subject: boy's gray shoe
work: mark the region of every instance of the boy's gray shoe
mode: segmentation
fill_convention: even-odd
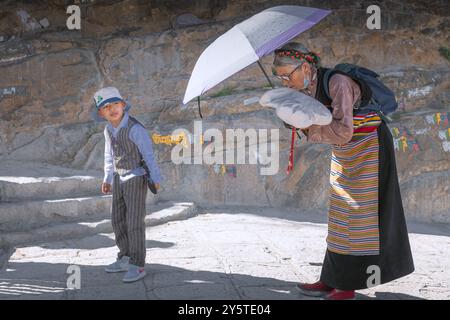
[[[105,271],[109,273],[123,272],[128,271],[129,265],[129,260],[130,258],[126,256],[121,257],[123,258],[118,259],[113,263],[105,267]]]
[[[123,282],[130,283],[130,282],[134,282],[141,279],[145,277],[146,273],[144,268],[134,265],[130,264],[128,270],[123,279]]]

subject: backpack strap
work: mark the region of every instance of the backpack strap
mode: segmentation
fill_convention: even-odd
[[[138,124],[141,125],[144,129],[146,128],[140,121],[135,118],[131,116],[129,116],[128,127],[130,130],[134,125]]]
[[[352,75],[341,70],[333,69],[328,69],[324,72],[323,79],[323,87],[325,95],[328,99],[332,100],[330,96],[329,87],[329,82],[331,78],[334,74],[339,74],[344,75],[349,77],[359,85],[361,93],[361,100],[360,105],[353,108],[358,109],[363,107],[370,103],[372,96],[372,91],[365,81],[362,80],[353,76]]]

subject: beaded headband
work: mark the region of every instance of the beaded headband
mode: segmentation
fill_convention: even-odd
[[[291,50],[279,49],[274,51],[277,56],[284,57],[289,57],[293,60],[297,59],[298,60],[304,60],[308,62],[309,63],[318,65],[317,64],[319,63],[320,59],[319,55],[313,52],[303,53],[295,50]]]

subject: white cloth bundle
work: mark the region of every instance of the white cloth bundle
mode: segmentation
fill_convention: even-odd
[[[315,99],[294,89],[286,88],[279,88],[277,89],[269,90],[260,98],[259,102],[262,106],[275,108],[277,116],[286,123],[297,128],[306,128],[314,124],[317,125],[326,125],[330,124],[332,120],[332,116],[329,110],[325,106]]]

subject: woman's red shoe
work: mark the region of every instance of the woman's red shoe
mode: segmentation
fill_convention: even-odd
[[[333,289],[322,282],[318,280],[318,282],[311,284],[305,284],[301,283],[296,286],[297,290],[304,295],[308,296],[319,297],[320,297],[329,293],[333,291]]]
[[[325,300],[354,300],[355,298],[355,292],[354,290],[346,291],[333,289],[330,293],[325,296]]]

